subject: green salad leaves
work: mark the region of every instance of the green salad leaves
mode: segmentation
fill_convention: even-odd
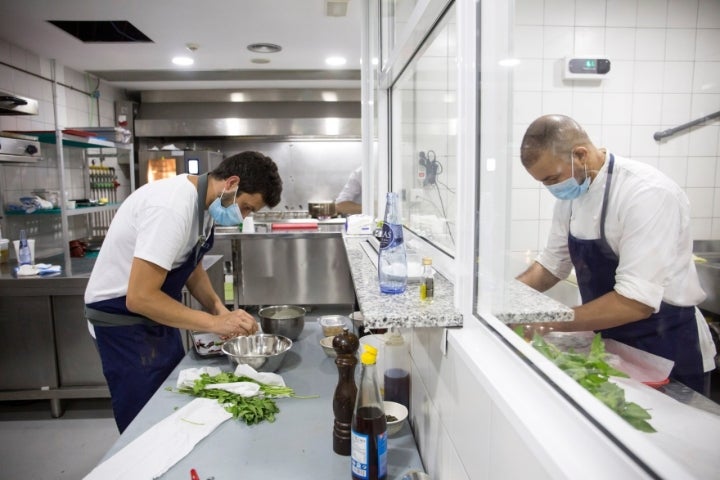
[[[638,430],[650,433],[656,431],[648,421],[651,417],[647,410],[635,403],[626,401],[624,389],[609,381],[609,376],[628,377],[628,375],[614,368],[605,361],[606,355],[603,341],[600,334],[595,335],[588,355],[583,355],[570,350],[565,353],[539,335],[535,334],[532,341],[533,347],[554,363],[598,399]]]
[[[193,387],[182,387],[176,390],[168,386],[168,390],[204,398],[214,398],[236,419],[240,420],[249,425],[257,424],[263,421],[274,422],[276,414],[280,411],[274,399],[281,397],[296,397],[295,392],[292,388],[285,386],[267,385],[245,376],[238,376],[230,372],[225,372],[212,376],[204,372],[200,378],[195,381]],[[205,389],[206,385],[234,382],[252,382],[259,385],[261,394],[254,397],[246,397],[220,389]]]

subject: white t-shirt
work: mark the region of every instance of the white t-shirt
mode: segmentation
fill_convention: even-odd
[[[187,258],[198,240],[198,218],[197,199],[198,193],[195,186],[188,180],[187,174],[177,176],[147,184],[136,190],[122,203],[111,223],[87,285],[84,299],[86,304],[118,297],[126,295],[132,261],[135,256],[153,263],[168,271],[181,265]]]
[[[703,301],[706,296],[700,285],[692,254],[692,237],[690,229],[689,202],[681,187],[652,166],[616,156],[609,195],[605,227],[606,240],[619,259],[619,265],[616,271],[614,290],[621,295],[652,307],[656,313],[662,301],[677,306],[694,306]],[[574,237],[581,239],[600,239],[600,216],[610,156],[607,152],[605,163],[585,194],[574,200],[558,200],[555,205],[551,230],[546,247],[536,260],[557,277],[563,279],[568,276],[572,268],[568,247],[568,226]]]
[[[362,168],[359,167],[351,173],[348,180],[339,194],[334,203],[338,203],[346,201],[350,201],[358,204],[362,203]]]

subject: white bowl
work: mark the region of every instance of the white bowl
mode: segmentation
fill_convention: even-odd
[[[327,356],[333,358],[337,357],[337,354],[333,347],[332,343],[333,343],[334,336],[327,336],[320,339],[320,344],[324,351]]]
[[[408,415],[408,409],[402,404],[390,401],[384,401],[384,412],[386,416],[390,415],[396,418],[396,421],[387,421],[387,433],[389,436],[397,433],[401,430],[405,420]]]

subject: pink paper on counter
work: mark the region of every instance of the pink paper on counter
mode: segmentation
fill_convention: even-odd
[[[674,365],[673,361],[667,359],[630,346],[612,339],[604,339],[605,347],[606,352],[616,356],[608,358],[608,362],[617,369],[626,373],[633,379],[651,386],[659,386],[668,383],[668,377]]]

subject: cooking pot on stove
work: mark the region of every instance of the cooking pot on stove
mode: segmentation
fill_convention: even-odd
[[[332,201],[320,201],[316,202],[308,202],[308,212],[312,218],[323,219],[331,218],[335,216],[336,212],[335,203]]]

